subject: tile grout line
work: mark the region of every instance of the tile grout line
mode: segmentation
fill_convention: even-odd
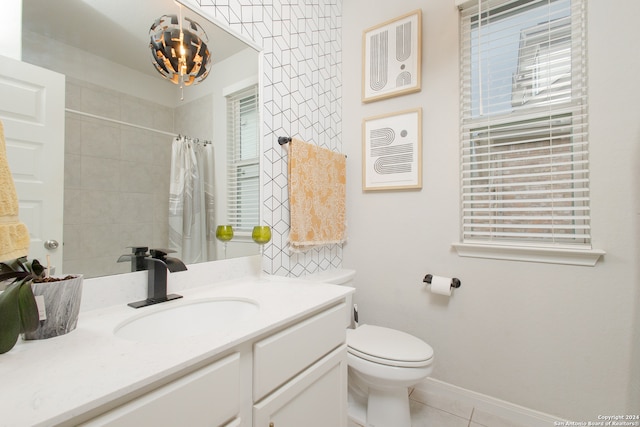
[[[429,404],[430,403],[425,403],[421,401],[414,399],[409,398],[412,400],[412,401],[422,405],[427,406],[433,409],[450,415],[464,420],[464,416],[446,410]],[[472,417],[474,408],[472,408],[472,411],[469,420],[470,422]],[[470,427],[469,425],[466,427]]]

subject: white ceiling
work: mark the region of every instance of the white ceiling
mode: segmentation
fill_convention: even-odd
[[[180,6],[173,0],[23,0],[23,30],[38,33],[135,69],[151,75],[159,75],[153,66],[149,45],[149,29],[156,18],[166,14],[179,14]],[[212,63],[219,62],[249,46],[186,7],[182,6],[182,15],[191,17],[204,27],[209,39],[208,45],[212,56]]]

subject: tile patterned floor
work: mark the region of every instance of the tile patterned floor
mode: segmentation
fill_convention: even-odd
[[[444,409],[439,409],[411,399],[410,403],[412,423],[412,427],[525,427],[489,413],[472,409],[469,415],[463,415],[457,410],[452,411],[459,414],[457,415]],[[350,420],[348,427],[365,427]]]

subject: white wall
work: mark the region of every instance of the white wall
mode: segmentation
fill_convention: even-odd
[[[590,0],[588,4],[592,223],[594,247],[606,250],[607,255],[595,268],[457,257],[451,246],[459,237],[458,84],[458,13],[452,0],[407,0],[397,1],[345,0],[343,4],[343,141],[348,160],[348,243],[344,249],[344,266],[358,270],[356,288],[362,322],[392,326],[417,335],[434,346],[436,357],[433,378],[550,414],[576,420],[595,420],[598,415],[640,413],[640,362],[638,314],[639,306],[639,213],[640,125],[638,110],[640,64],[637,43],[640,31],[633,21],[640,13],[640,1],[619,0],[614,7],[606,2]],[[418,8],[423,10],[423,83],[422,92],[368,104],[360,103],[362,30]],[[362,118],[419,106],[423,107],[423,189],[419,191],[363,193],[361,189],[361,124]],[[450,299],[429,294],[421,281],[426,273],[459,277],[463,284]]]
[[[24,43],[22,60],[81,80],[97,83],[104,87],[144,99],[170,107],[174,107],[177,102],[178,90],[176,86],[167,84],[164,80],[156,76],[152,77],[108,60],[104,58],[38,34],[25,31],[21,36]]]

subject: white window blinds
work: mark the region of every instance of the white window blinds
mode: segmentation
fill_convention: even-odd
[[[250,232],[255,225],[259,224],[259,130],[258,89],[256,84],[250,87],[227,96],[227,135],[228,139],[227,154],[227,216],[229,224],[238,232]]]
[[[467,3],[461,12],[461,183],[462,243],[562,246],[590,248],[589,183],[584,4],[583,0],[480,0]]]

